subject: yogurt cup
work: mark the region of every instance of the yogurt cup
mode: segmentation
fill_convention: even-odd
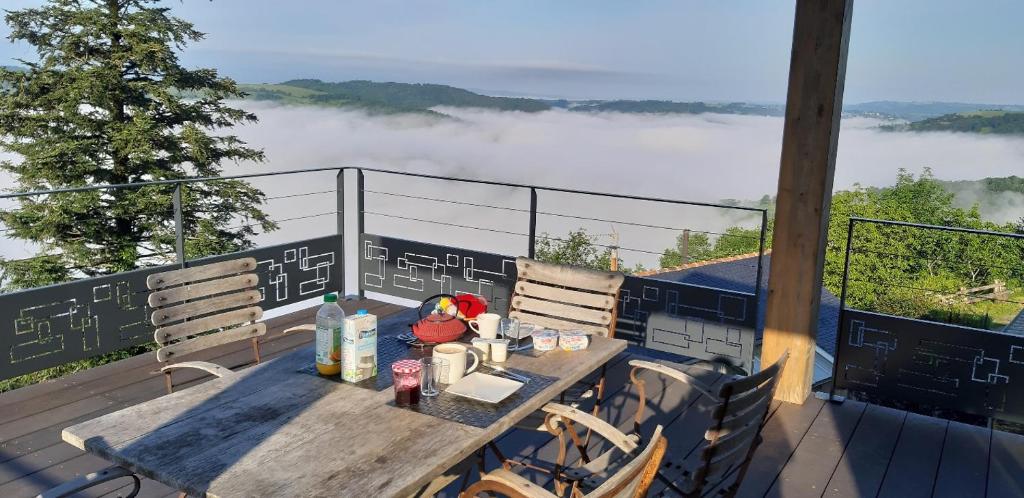
[[[589,344],[589,337],[583,331],[564,331],[559,333],[559,337],[558,344],[561,349],[567,351],[577,351],[586,349]]]
[[[539,351],[550,351],[555,349],[558,343],[559,333],[556,331],[548,329],[544,329],[533,333],[533,347]]]

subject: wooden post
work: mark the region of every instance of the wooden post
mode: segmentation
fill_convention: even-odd
[[[829,214],[842,105],[842,100],[853,0],[797,0],[782,149],[771,265],[769,277],[764,338],[761,357],[763,366],[771,364],[788,350],[791,356],[776,391],[776,399],[802,404],[811,390],[818,318]]]
[[[684,229],[682,236],[680,247],[681,259],[681,264],[686,265],[689,261],[688,255],[689,251],[689,245],[690,229]]]

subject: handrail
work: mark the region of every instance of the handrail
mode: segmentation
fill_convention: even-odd
[[[946,226],[916,223],[899,221],[857,217],[851,217],[850,222],[862,222],[890,226],[899,226],[911,228],[918,228],[960,233],[966,233],[980,235],[986,235],[1024,239],[1024,233],[1002,232],[987,230],[974,229],[962,227]]]
[[[360,171],[450,181],[527,189],[536,189],[553,192],[610,197],[632,200],[737,210],[762,213],[767,213],[767,208],[760,208],[654,197],[591,191],[550,186],[524,184],[481,179],[458,178],[421,173],[383,169],[348,166],[311,168],[293,170],[221,176],[186,178],[88,186],[59,189],[41,190],[0,194],[0,199],[52,194],[123,188],[141,188],[149,186],[184,184],[214,181],[264,177],[315,172],[355,170]]]

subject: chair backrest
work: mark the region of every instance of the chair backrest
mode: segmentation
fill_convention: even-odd
[[[661,434],[663,428],[659,425],[655,430],[647,446],[632,460],[603,482],[596,488],[585,496],[589,498],[641,498],[646,496],[648,490],[657,473],[666,449],[667,441]]]
[[[775,389],[789,355],[787,351],[773,364],[755,374],[733,380],[722,385],[719,391],[719,403],[712,412],[712,426],[705,434],[707,444],[702,451],[700,465],[694,472],[696,487],[693,496],[699,496],[702,490],[717,485],[732,473],[733,469],[738,469],[735,482],[727,489],[726,496],[731,496],[740,484],[760,442],[760,434],[772,403]]]
[[[153,337],[161,347],[157,352],[157,361],[162,362],[170,361],[184,354],[243,339],[259,337],[266,333],[265,323],[255,323],[262,317],[263,311],[258,305],[262,296],[257,288],[259,279],[255,271],[257,264],[253,257],[232,260],[154,274],[147,277],[147,286],[151,291],[148,302],[153,311],[151,318],[153,325],[158,327]]]
[[[530,323],[557,330],[578,330],[604,336],[614,336],[618,296],[624,279],[623,273],[600,271],[542,262],[520,256],[516,261],[518,275],[511,299],[509,316]]]

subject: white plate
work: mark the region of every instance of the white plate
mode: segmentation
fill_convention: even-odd
[[[523,383],[506,378],[475,372],[464,377],[447,388],[446,392],[456,395],[490,403],[498,403],[522,387]]]

